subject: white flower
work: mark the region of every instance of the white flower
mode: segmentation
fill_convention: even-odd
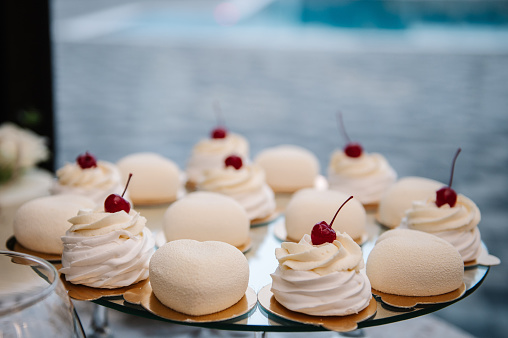
[[[14,170],[23,170],[35,166],[37,163],[47,159],[50,154],[46,145],[46,139],[29,130],[21,128],[12,123],[7,122],[0,126],[0,167],[5,168],[14,168]]]

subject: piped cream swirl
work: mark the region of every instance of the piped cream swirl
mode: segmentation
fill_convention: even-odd
[[[266,184],[264,171],[258,166],[253,164],[249,165],[244,164],[239,170],[229,166],[225,168],[213,169],[206,172],[203,180],[197,186],[198,190],[215,192],[227,195],[231,197],[241,204],[245,209],[250,220],[263,218],[272,214],[275,209],[275,199],[274,194],[270,187]]]
[[[460,253],[463,258],[464,262],[475,260],[481,254],[481,238],[480,233],[477,227],[481,219],[481,214],[479,209],[474,202],[462,194],[458,194],[455,206],[451,207],[447,204],[437,207],[434,197],[424,201],[414,201],[411,209],[406,211],[406,215],[401,222],[400,228],[407,228],[431,233],[440,237],[446,240],[454,246]]]
[[[204,172],[207,170],[218,168],[224,166],[224,161],[229,155],[234,154],[240,156],[245,162],[249,156],[249,145],[246,139],[242,136],[238,134],[229,132],[225,138],[221,139],[215,139],[211,138],[201,140],[193,147],[191,155],[188,161],[186,169],[187,179],[191,182],[196,183],[202,180]]]
[[[341,191],[354,196],[364,204],[371,204],[379,202],[383,193],[396,181],[397,175],[395,171],[389,164],[385,157],[377,153],[368,153],[364,152],[360,157],[356,158],[349,157],[341,150],[337,150],[332,155],[328,169],[328,180],[330,189]]]
[[[370,283],[364,271],[364,263],[361,248],[353,241],[349,235],[338,233],[335,242],[314,246],[312,244],[310,235],[305,234],[299,243],[283,242],[281,248],[276,249],[276,257],[280,264],[272,275],[272,291],[276,300],[290,310],[312,315],[333,316],[342,316],[357,313],[367,307],[372,296]]]
[[[113,193],[121,194],[124,189],[121,178],[121,174],[115,165],[109,162],[103,161],[97,161],[97,167],[92,168],[82,169],[77,163],[69,163],[57,170],[56,174],[57,178],[51,189],[51,194],[75,194],[87,196],[92,199],[97,203],[102,203],[106,197]],[[129,196],[125,195],[126,199]]]
[[[128,214],[124,211],[109,213],[87,209],[79,212],[77,216],[70,219],[72,226],[62,238],[64,249],[62,257],[62,268],[60,272],[64,274],[67,281],[92,287],[101,288],[116,288],[130,285],[147,278],[150,258],[154,251],[154,240],[149,229],[145,227],[146,219],[133,210]]]

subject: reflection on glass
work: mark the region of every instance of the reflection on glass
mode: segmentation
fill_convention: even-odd
[[[55,267],[48,262],[39,258],[24,254],[5,251],[0,251],[0,337],[84,337],[82,327],[64,288],[59,279]]]

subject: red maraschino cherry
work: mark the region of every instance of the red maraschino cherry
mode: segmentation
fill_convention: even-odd
[[[335,219],[339,212],[345,204],[353,198],[351,195],[339,208],[335,214],[329,226],[325,221],[315,224],[311,232],[311,239],[313,245],[318,245],[326,243],[333,243],[336,239],[336,233],[332,226]]]
[[[214,110],[216,117],[218,126],[214,129],[212,130],[211,137],[214,139],[222,139],[226,137],[227,135],[227,130],[223,125],[222,111],[218,102],[214,102]]]
[[[353,142],[352,143],[346,132],[341,112],[338,112],[337,117],[337,118],[339,122],[339,128],[341,131],[347,143],[344,149],[345,154],[349,157],[356,158],[361,156],[363,151],[362,147],[359,143]]]
[[[93,168],[97,167],[97,162],[95,157],[87,151],[83,154],[79,155],[76,159],[76,161],[81,168],[84,169]]]
[[[111,194],[107,197],[105,201],[104,206],[105,211],[109,213],[113,213],[118,212],[122,210],[126,212],[127,213],[129,213],[131,208],[130,203],[125,199],[123,197],[126,191],[133,173],[130,173],[124,190],[122,194],[122,195],[115,194]]]
[[[445,204],[447,204],[451,207],[455,206],[457,198],[456,192],[451,188],[453,179],[455,163],[458,156],[461,151],[459,147],[453,159],[450,180],[448,186],[440,189],[436,192],[436,206],[440,207]]]
[[[237,170],[238,170],[242,167],[243,163],[242,158],[236,155],[229,155],[225,160],[225,167],[231,166]]]

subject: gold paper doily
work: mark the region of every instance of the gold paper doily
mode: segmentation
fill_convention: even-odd
[[[132,291],[135,292],[140,289],[146,284],[148,283],[148,279],[139,282],[129,286],[112,289],[102,288],[95,288],[77,284],[69,283],[71,282],[66,281],[64,274],[60,274],[60,278],[64,286],[68,292],[69,297],[77,300],[88,301],[96,300],[105,297],[121,296],[128,291]]]
[[[407,309],[412,308],[418,305],[422,305],[437,304],[445,303],[453,301],[463,296],[466,290],[466,286],[463,282],[462,285],[457,289],[451,292],[445,294],[433,296],[403,296],[384,293],[379,291],[372,288],[372,293],[380,298],[382,302],[386,304],[394,307]]]
[[[358,323],[372,318],[377,313],[377,303],[373,296],[368,306],[357,314],[355,314],[344,316],[313,316],[300,313],[289,310],[280,304],[275,298],[270,290],[272,284],[268,284],[261,289],[258,293],[258,299],[259,303],[264,309],[270,313],[285,319],[309,325],[321,326],[329,330],[340,332],[347,332],[352,331],[358,328]]]
[[[15,236],[12,236],[7,240],[6,245],[7,249],[13,251],[27,254],[41,258],[46,260],[50,262],[51,263],[59,263],[61,260],[61,254],[51,254],[39,252],[28,249],[23,246],[16,240]]]
[[[124,300],[128,302],[128,303],[140,305],[146,310],[151,313],[162,318],[174,321],[190,323],[204,323],[224,321],[234,319],[250,312],[255,306],[257,302],[256,293],[252,288],[248,287],[245,294],[240,301],[225,310],[212,314],[200,316],[192,316],[178,312],[164,305],[157,299],[152,290],[150,283],[146,283],[143,287],[130,290],[123,295]]]

